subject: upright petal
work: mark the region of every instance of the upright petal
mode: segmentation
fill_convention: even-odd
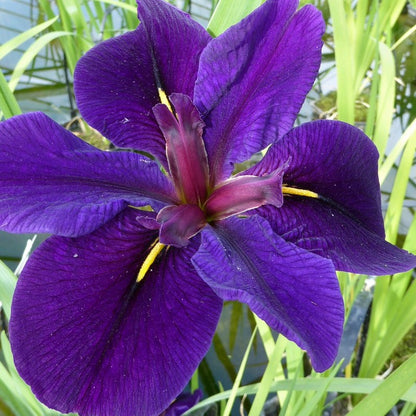
[[[202,51],[211,40],[211,36],[200,24],[190,18],[190,16],[162,0],[138,0],[138,16],[148,36],[148,46],[156,64],[155,70],[159,72],[161,85],[167,95],[174,93],[181,93],[189,96],[193,96],[200,56]]]
[[[85,416],[154,416],[160,414],[182,390],[209,347],[220,313],[222,302],[199,277],[191,265],[190,257],[195,251],[195,246],[180,251],[173,248],[163,252],[140,284],[135,283],[140,264],[144,261],[150,244],[157,236],[157,231],[142,228],[136,220],[137,211],[128,210],[92,234],[74,239],[53,236],[34,252],[18,282],[13,302],[10,326],[11,343],[17,369],[43,403],[62,412],[76,411]]]
[[[201,113],[206,124],[206,144],[211,170],[218,181],[227,177],[232,170],[232,163],[245,161],[254,153],[264,148],[277,137],[282,137],[292,126],[307,93],[311,88],[319,68],[324,24],[320,13],[312,6],[307,6],[296,12],[297,0],[268,0],[250,15],[209,43],[202,53],[195,90],[194,100]]]
[[[75,70],[74,81],[75,94],[80,112],[87,122],[118,146],[147,151],[165,162],[164,140],[152,112],[152,107],[160,102],[158,93],[159,81],[166,93],[179,92],[192,96],[194,87],[200,54],[210,38],[206,31],[198,24],[192,21],[189,16],[160,0],[140,0],[139,5],[139,14],[142,24],[134,31],[101,43],[93,48],[81,58]]]
[[[311,191],[317,193],[360,223],[370,231],[384,238],[384,229],[381,206],[380,188],[378,178],[378,153],[376,148],[369,138],[360,130],[348,124],[336,121],[320,120],[304,124],[291,130],[283,139],[275,142],[261,162],[248,170],[246,174],[260,175],[272,171],[283,164],[289,162],[282,181],[286,185]],[[287,195],[287,200],[294,197]]]
[[[45,232],[68,236],[82,235],[92,231],[112,218],[129,204],[135,206],[152,205],[156,210],[175,200],[173,188],[156,163],[138,154],[127,152],[104,152],[87,144],[59,125],[42,113],[32,113],[13,118],[0,123],[0,229],[12,232]]]
[[[203,202],[206,198],[209,176],[207,156],[202,136],[204,124],[200,117],[198,112],[188,96],[181,94],[172,94],[169,98],[174,107],[175,114],[164,104],[158,104],[153,109],[155,116],[166,141],[166,153],[169,167],[169,171],[178,194],[181,198],[182,202],[197,204]]]
[[[336,356],[342,332],[344,311],[342,298],[334,268],[331,262],[288,243],[274,233],[264,219],[258,216],[242,219],[233,218],[223,221],[214,227],[206,227],[202,232],[201,246],[192,260],[199,274],[223,300],[237,300],[247,303],[253,311],[273,328],[295,342],[310,354],[314,368],[318,371],[324,371],[332,364]]]

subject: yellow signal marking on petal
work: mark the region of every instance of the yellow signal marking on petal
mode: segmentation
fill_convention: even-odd
[[[166,105],[171,112],[173,113],[173,110],[170,102],[165,92],[162,88],[158,87],[158,92],[161,103]]]
[[[166,246],[166,245],[163,244],[157,241],[151,249],[151,250],[144,261],[138,273],[136,281],[138,283],[143,279],[150,268],[155,261],[157,257]]]
[[[318,198],[320,197],[319,194],[308,190],[305,190],[291,187],[283,186],[282,185],[282,190],[283,194],[294,195],[303,196],[313,198]]]

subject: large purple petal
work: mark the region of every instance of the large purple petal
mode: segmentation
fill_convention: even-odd
[[[335,209],[340,209],[372,232],[384,238],[384,229],[381,206],[380,188],[378,178],[378,153],[376,148],[369,138],[360,130],[348,124],[336,121],[321,120],[304,124],[291,130],[284,138],[274,143],[260,163],[248,170],[247,174],[262,175],[275,169],[283,164],[288,163],[283,180],[283,184],[288,186],[316,192],[327,200],[331,201]],[[288,195],[285,200],[298,197]]]
[[[318,371],[326,370],[335,359],[342,332],[344,311],[342,298],[334,268],[331,262],[288,243],[274,233],[267,221],[258,216],[242,219],[234,218],[224,221],[213,227],[206,227],[202,232],[201,246],[192,260],[199,274],[223,300],[237,300],[247,303],[253,311],[273,328],[295,342],[310,354],[314,368]]]
[[[147,33],[148,39],[148,47],[154,57],[156,66],[159,73],[161,85],[167,95],[174,93],[181,93],[189,96],[193,96],[201,52],[211,40],[211,36],[200,24],[190,18],[190,16],[162,0],[138,0],[138,16]]]
[[[18,282],[13,301],[10,326],[11,343],[17,369],[39,399],[47,405],[63,412],[76,411],[83,415],[106,416],[122,415],[137,416],[159,415],[182,390],[209,347],[220,313],[222,302],[198,276],[191,264],[190,257],[196,250],[195,245],[183,250],[171,248],[161,254],[140,284],[135,283],[138,270],[146,255],[149,246],[157,236],[157,231],[142,228],[136,218],[139,214],[131,208],[89,236],[76,238],[52,237],[33,253]]]
[[[139,5],[139,15],[142,22],[136,30],[97,45],[81,58],[75,70],[74,83],[75,94],[80,112],[87,122],[118,146],[147,151],[165,162],[164,140],[152,112],[152,107],[159,102],[157,77],[168,95],[174,92],[183,93],[192,96],[196,77],[200,53],[210,39],[206,31],[184,13],[162,1],[140,0]]]
[[[310,198],[286,197],[282,207],[278,209],[271,206],[262,207],[255,211],[268,220],[275,232],[285,239],[304,249],[329,259],[333,262],[337,270],[373,275],[387,275],[406,271],[416,266],[416,257],[387,242],[383,238],[367,229],[358,221],[332,205],[322,201]]]
[[[138,154],[127,152],[107,152],[96,149],[81,140],[42,113],[32,113],[10,119],[0,124],[0,229],[13,232],[46,232],[68,236],[76,236],[90,232],[106,222],[130,204],[137,207],[150,204],[156,209],[175,200],[173,188],[156,163]]]
[[[282,137],[292,126],[307,93],[311,88],[319,68],[324,24],[320,13],[312,6],[306,6],[296,13],[297,0],[269,0],[245,19],[210,42],[202,53],[195,91],[194,100],[206,124],[206,146],[213,174],[218,181],[228,176],[232,169],[232,163],[245,161],[254,153],[265,147],[278,137]]]

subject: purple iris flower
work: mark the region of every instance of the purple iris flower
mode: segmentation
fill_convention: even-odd
[[[117,146],[135,151],[104,152],[91,147],[41,113],[24,114],[0,124],[0,227],[10,232],[42,232],[54,234],[32,254],[17,284],[12,307],[10,336],[17,369],[43,403],[62,412],[78,411],[82,416],[159,415],[180,393],[210,346],[224,300],[236,300],[247,303],[255,314],[308,352],[315,370],[323,371],[333,364],[342,332],[344,308],[335,270],[381,275],[405,271],[416,265],[415,257],[385,241],[377,169],[378,154],[372,142],[358,129],[337,121],[315,121],[292,129],[297,114],[319,68],[324,24],[318,11],[309,5],[296,12],[297,0],[270,0],[216,39],[185,14],[161,0],[140,0],[138,4],[139,27],[134,31],[97,45],[80,60],[75,73],[75,94],[83,118]],[[262,161],[233,176],[235,166],[271,144]]]

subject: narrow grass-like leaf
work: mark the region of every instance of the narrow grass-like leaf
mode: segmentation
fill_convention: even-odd
[[[337,72],[337,105],[338,119],[353,124],[354,122],[355,91],[351,88],[354,83],[355,64],[354,60],[355,56],[354,44],[351,40],[351,34],[348,28],[346,12],[343,1],[335,0],[328,0],[333,26],[333,32],[335,44],[335,56]]]
[[[16,276],[13,273],[4,263],[0,261],[0,300],[3,309],[7,318],[10,319],[10,315],[12,299],[17,280]]]
[[[385,380],[381,380],[372,378],[349,378],[337,377],[332,379],[327,387],[327,391],[332,392],[341,392],[351,394],[369,394],[376,390]],[[294,384],[292,380],[281,380],[273,382],[271,386],[271,391],[287,391],[291,389],[295,391],[317,391],[327,382],[325,378],[298,378]],[[214,395],[202,401],[192,408],[192,412],[209,405],[228,398],[232,390],[228,390]],[[250,395],[257,394],[260,383],[256,383],[238,388],[236,392],[236,396]],[[416,384],[412,384],[405,393],[398,398],[406,401],[416,404]],[[191,411],[187,411],[184,416],[192,414]],[[416,375],[416,370],[414,374]]]
[[[416,380],[416,353],[407,360],[385,380],[369,395],[360,402],[349,414],[349,416],[376,415],[385,415],[403,395],[408,391],[411,386],[415,387],[414,384]]]
[[[292,396],[294,393],[296,384],[299,379],[299,375],[301,371],[303,368],[301,361],[299,360],[298,364],[295,371],[293,375],[288,381],[290,382],[289,386],[287,390],[287,393],[283,402],[283,404],[280,411],[281,416],[285,416],[288,410],[289,406]]]
[[[414,404],[407,402],[403,407],[400,413],[400,416],[413,416],[416,409],[416,404]]]
[[[246,367],[249,354],[255,337],[257,333],[257,328],[253,332],[248,344],[242,360],[240,366],[239,370],[236,377],[226,406],[224,411],[223,416],[229,416],[231,412],[241,381],[243,375]]]
[[[270,391],[270,387],[276,375],[277,369],[280,365],[281,359],[287,343],[287,339],[284,337],[279,335],[272,352],[269,358],[269,361],[264,373],[260,384],[259,389],[256,395],[250,411],[249,416],[255,416],[259,415],[263,407],[268,395]]]
[[[395,63],[393,55],[390,49],[386,44],[379,42],[379,50],[381,73],[379,85],[379,90],[377,104],[377,114],[373,140],[381,156],[380,163],[384,154],[391,127],[392,119],[395,106]]]
[[[26,401],[19,397],[19,390],[10,374],[2,363],[0,363],[0,396],[5,404],[11,409],[14,415],[19,416],[42,416],[42,414],[33,412]]]
[[[270,327],[262,320],[256,315],[254,314],[255,321],[257,325],[258,330],[263,343],[263,347],[264,347],[268,360],[270,360],[274,350],[275,350],[275,343]]]
[[[395,145],[391,152],[389,154],[384,161],[379,170],[379,179],[381,184],[383,184],[395,162],[398,158],[407,144],[409,140],[413,140],[416,136],[416,119],[412,121],[412,122],[403,133],[401,137]]]
[[[242,0],[220,0],[217,5],[208,24],[207,30],[212,36],[216,37],[231,26],[237,23],[262,4],[265,0],[240,1]]]
[[[2,72],[0,70],[0,120],[3,114],[6,119],[11,117],[22,113],[18,103],[9,86]]]
[[[55,17],[34,27],[14,37],[0,46],[0,60],[4,58],[7,54],[11,52],[17,48],[22,44],[28,40],[33,38],[39,33],[46,29],[50,26],[56,21],[58,17]]]
[[[131,12],[137,15],[137,7],[134,6],[121,1],[113,0],[94,0],[94,2],[99,2],[108,4],[113,5],[117,7],[121,8],[129,12]]]
[[[393,244],[396,242],[398,233],[403,204],[409,180],[411,168],[412,168],[416,149],[416,134],[414,134],[407,143],[402,155],[402,156],[393,187],[390,197],[390,199],[385,221],[386,235],[386,239]]]
[[[408,38],[415,32],[416,32],[416,25],[414,25],[403,34],[396,42],[392,45],[391,50],[393,50],[395,49]]]
[[[27,50],[22,56],[16,65],[9,82],[9,86],[12,92],[15,89],[21,77],[26,69],[30,64],[33,60],[36,55],[48,44],[53,40],[65,36],[69,36],[73,35],[71,32],[58,31],[45,34],[36,40]]]
[[[297,413],[297,416],[309,416],[317,408],[320,401],[324,398],[331,380],[333,380],[342,364],[342,361],[333,368],[329,374],[325,374],[321,375],[315,374],[314,377],[321,378],[326,381],[321,386],[320,388],[316,390],[312,397],[307,400],[305,405],[299,413]]]
[[[199,389],[199,373],[198,368],[194,373],[191,379],[190,384],[191,390],[192,392],[198,389]]]
[[[380,322],[377,326],[372,326],[369,331],[365,350],[359,373],[359,377],[374,377],[380,372],[384,364],[392,354],[394,350],[406,334],[416,324],[416,284],[414,282],[406,291],[405,295],[400,299],[391,291],[387,300],[390,304],[387,308],[379,308]],[[395,302],[392,302],[390,297],[396,297]],[[393,309],[392,305],[396,306]]]

